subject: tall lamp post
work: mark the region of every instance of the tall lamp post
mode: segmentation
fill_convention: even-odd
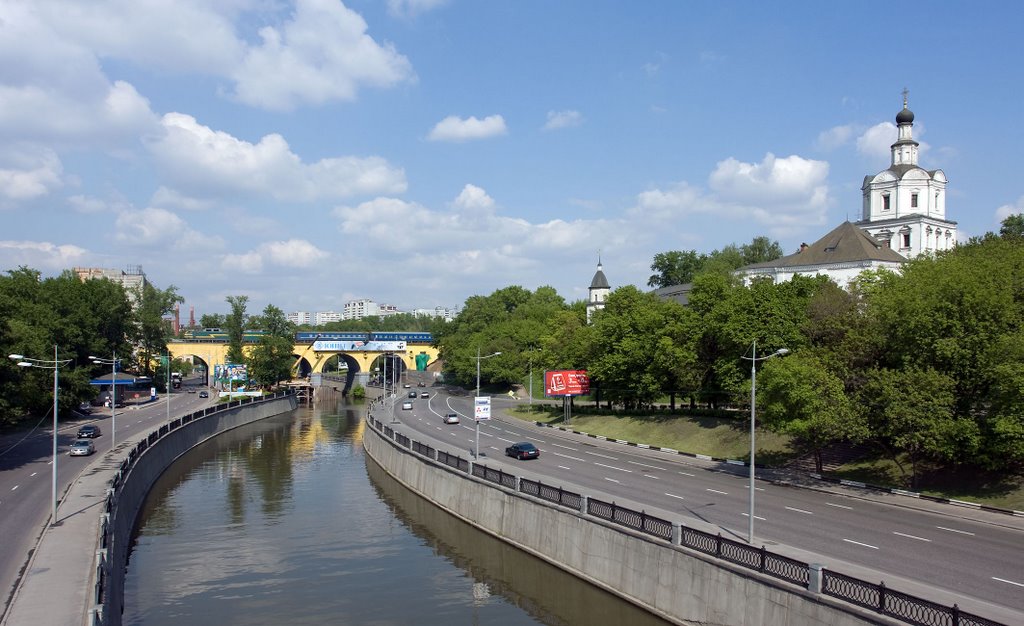
[[[9,358],[18,362],[19,367],[34,367],[53,370],[53,425],[52,448],[52,500],[50,525],[55,525],[57,521],[57,502],[58,426],[59,366],[69,364],[71,360],[59,360],[57,354],[57,346],[54,344],[54,357],[53,361],[33,359],[19,354],[10,354]]]
[[[117,396],[116,391],[116,370],[118,362],[115,351],[110,359],[93,356],[88,357],[92,362],[98,365],[110,365],[112,374],[110,403],[111,405],[111,442],[111,450],[116,446],[116,400]]]
[[[743,356],[742,359],[751,361],[751,405],[750,428],[749,490],[749,514],[748,543],[753,545],[754,529],[755,489],[755,438],[756,394],[756,365],[758,361],[763,361],[778,356],[783,356],[789,353],[789,349],[781,348],[764,357],[757,357],[755,340],[752,345],[752,357]]]
[[[168,351],[165,356],[161,356],[162,361],[163,360],[166,372],[166,393],[167,397],[166,400],[167,422],[170,423],[170,411],[171,389],[171,382],[170,371],[171,359]]]
[[[475,399],[480,397],[480,361],[494,356],[501,355],[500,351],[483,356],[480,355],[480,349],[478,345],[476,360],[476,394]],[[480,421],[474,414],[475,428],[475,451],[474,458],[479,458],[479,447],[480,425]]]

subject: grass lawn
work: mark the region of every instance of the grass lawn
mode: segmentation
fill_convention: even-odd
[[[747,420],[733,419],[658,415],[653,417],[633,416],[591,415],[575,413],[570,424],[572,429],[598,435],[716,457],[744,460],[749,457],[749,426]],[[759,430],[757,434],[757,464],[778,465],[783,464],[795,456],[788,448],[788,437]],[[537,409],[535,404],[535,411],[530,412],[528,408],[515,411],[515,415],[525,420],[562,425],[561,409]]]
[[[580,411],[572,416],[571,428],[582,432],[721,458],[745,460],[749,457],[749,427],[747,420],[719,418],[657,415],[648,417],[638,416],[590,415]],[[922,467],[916,491],[938,497],[957,499],[1012,510],[1024,510],[1024,476],[984,472],[975,468],[958,469]],[[828,475],[880,486],[908,489],[908,483],[895,462],[883,456],[876,456],[848,463]],[[757,463],[771,466],[783,466],[797,456],[789,447],[789,437],[759,430],[757,434]],[[562,425],[561,406],[533,405],[532,412],[528,406],[522,405],[512,414],[525,420]],[[909,472],[909,463],[903,465]]]

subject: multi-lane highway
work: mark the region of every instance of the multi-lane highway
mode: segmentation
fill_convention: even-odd
[[[882,502],[875,499],[783,486],[758,480],[755,516],[755,543],[870,580],[884,580],[891,587],[917,594],[925,591],[969,610],[975,600],[1024,611],[1024,519],[903,498],[903,502]],[[576,486],[589,495],[610,498],[628,506],[631,501],[656,515],[658,510],[690,519],[684,522],[740,540],[747,539],[749,481],[744,474],[676,455],[617,444],[554,429],[544,429],[512,417],[481,423],[480,448],[483,464],[508,466],[518,475],[543,476],[545,482]],[[415,399],[413,410],[395,410],[395,417],[414,431],[445,445],[441,448],[468,458],[474,447],[473,397],[448,394],[442,387],[432,386],[430,399]],[[517,461],[503,455],[505,447],[516,441],[531,441],[542,450],[538,460]],[[440,417],[454,411],[462,416],[461,424],[444,424]],[[496,414],[514,401],[495,396]],[[399,388],[398,408],[404,398]]]
[[[0,437],[0,538],[0,590],[4,608],[8,602],[19,572],[26,563],[50,515],[52,498],[52,422],[50,418],[42,420],[39,428],[30,432]],[[113,428],[110,411],[105,409],[84,418],[58,427],[57,485],[59,498],[82,471],[105,456],[111,449]],[[165,395],[154,402],[117,409],[115,417],[117,426],[116,441],[118,446],[142,432],[149,432],[167,420],[167,399]],[[80,426],[93,423],[101,428],[101,435],[95,439],[96,453],[89,456],[68,456],[68,450]],[[187,386],[170,395],[170,413],[172,418],[192,412],[217,400],[200,398],[198,393],[187,393]],[[64,516],[77,513],[62,505],[57,509],[57,524]]]

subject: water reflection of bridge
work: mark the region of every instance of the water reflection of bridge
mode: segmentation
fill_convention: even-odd
[[[390,378],[398,381],[406,370],[436,369],[439,352],[433,345],[402,342],[366,342],[316,341],[311,343],[295,343],[293,349],[294,364],[293,373],[296,378],[309,378],[315,374],[328,372],[338,376],[346,376],[348,389],[357,384],[367,387],[372,376],[382,377],[386,366]],[[172,340],[168,345],[172,358],[191,360],[196,365],[204,366],[208,377],[214,366],[227,364],[228,343],[222,342]],[[244,354],[249,355],[255,346],[251,344],[245,344],[242,349]]]

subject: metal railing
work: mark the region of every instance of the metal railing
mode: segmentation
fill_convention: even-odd
[[[460,457],[411,440],[371,416],[367,421],[388,438],[433,460],[434,456],[425,450],[435,453],[437,462],[506,488],[589,515],[728,562],[735,565],[760,572],[808,590],[811,579],[811,566],[807,563],[768,551],[764,546],[758,548],[745,543],[678,524],[678,541],[674,539],[675,525],[670,521],[622,506],[528,479],[477,463],[472,464]],[[963,611],[955,604],[951,607],[887,588],[884,583],[873,583],[822,568],[821,593],[916,626],[1006,626],[1000,623]],[[587,511],[581,511],[585,500]]]
[[[203,409],[160,426],[135,445],[122,460],[116,473],[108,484],[108,489],[102,510],[99,534],[97,538],[97,556],[98,562],[91,594],[95,602],[95,607],[89,610],[89,621],[94,624],[103,624],[103,608],[107,603],[107,585],[110,567],[124,567],[109,561],[108,551],[111,545],[113,527],[110,516],[115,513],[116,504],[126,476],[139,460],[146,450],[162,438],[184,425],[207,416],[247,404],[274,400],[292,395],[294,391],[288,390],[258,398],[248,398],[244,401],[225,403]]]

